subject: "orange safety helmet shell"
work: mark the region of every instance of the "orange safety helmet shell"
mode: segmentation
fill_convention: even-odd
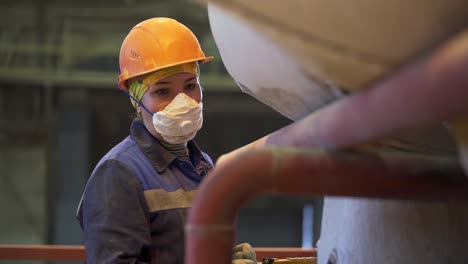
[[[129,90],[127,81],[132,78],[175,65],[196,61],[203,63],[214,58],[211,56],[206,58],[195,35],[184,25],[173,19],[169,18],[160,17],[146,20],[134,26],[124,40],[121,47],[119,58],[120,71],[119,80],[119,85],[122,89]]]

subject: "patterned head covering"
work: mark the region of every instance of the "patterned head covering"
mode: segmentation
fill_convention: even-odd
[[[143,79],[138,79],[131,82],[129,90],[130,95],[137,100],[140,101],[143,96],[148,89],[151,85],[166,77],[173,75],[177,73],[181,73],[185,72],[187,73],[191,73],[199,77],[199,67],[198,62],[191,62],[183,64],[176,65],[153,72],[144,76]],[[135,100],[131,98],[131,102],[134,108],[137,108],[138,104]]]

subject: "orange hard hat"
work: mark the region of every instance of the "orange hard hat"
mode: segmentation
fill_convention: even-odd
[[[119,81],[119,86],[128,91],[129,87],[127,81],[132,78],[175,65],[196,61],[200,63],[206,62],[212,59],[212,56],[208,57],[205,56],[195,35],[184,25],[174,19],[162,17],[148,19],[142,22],[133,27],[122,43],[119,59],[120,70]]]

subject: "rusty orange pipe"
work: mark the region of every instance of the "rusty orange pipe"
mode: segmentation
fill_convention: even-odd
[[[236,213],[247,200],[266,192],[293,194],[368,197],[410,199],[420,198],[425,199],[468,199],[468,181],[455,160],[417,156],[386,155],[381,157],[352,154],[330,154],[325,152],[285,148],[273,148],[252,151],[214,168],[207,180],[203,182],[193,203],[186,229],[186,263],[192,264],[231,263],[231,250],[235,240],[235,223]]]

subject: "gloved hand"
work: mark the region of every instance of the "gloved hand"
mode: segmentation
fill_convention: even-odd
[[[253,249],[250,244],[246,243],[242,243],[233,247],[232,262],[232,264],[256,264],[257,262],[256,255]]]

